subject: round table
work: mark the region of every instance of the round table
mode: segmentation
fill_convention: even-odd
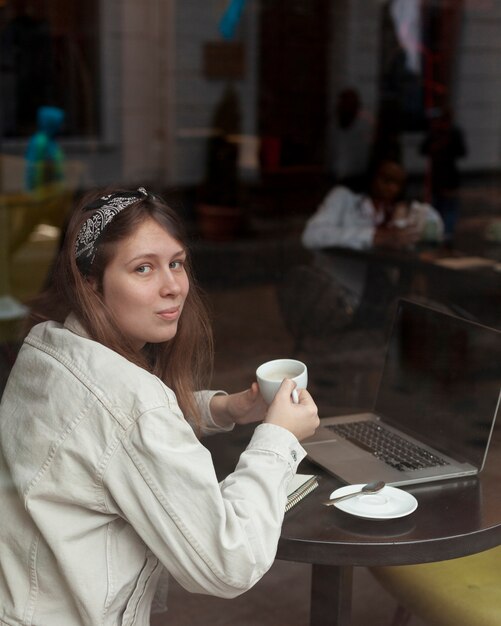
[[[352,582],[352,570],[354,566],[382,566],[424,563],[456,558],[483,551],[501,544],[501,500],[498,495],[501,476],[501,425],[497,426],[485,467],[478,477],[444,481],[404,487],[418,499],[418,508],[408,516],[391,520],[370,520],[354,517],[334,507],[326,507],[321,504],[342,483],[307,461],[303,461],[299,471],[319,475],[319,487],[286,514],[277,554],[277,559],[312,563],[312,575],[310,621],[311,626],[346,626],[350,623]]]

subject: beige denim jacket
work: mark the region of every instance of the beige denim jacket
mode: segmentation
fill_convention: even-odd
[[[174,393],[157,378],[86,336],[76,319],[70,317],[64,326],[50,321],[35,327],[25,341],[8,382],[0,407],[0,625],[72,626],[148,625],[152,598],[163,567],[187,590],[230,598],[247,590],[262,577],[274,560],[284,512],[287,486],[305,453],[291,432],[270,424],[258,425],[234,472],[218,484],[209,451],[201,444],[179,409]],[[199,393],[207,431],[219,430],[209,415],[208,403],[214,392]]]

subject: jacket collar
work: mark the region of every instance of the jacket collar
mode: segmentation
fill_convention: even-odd
[[[85,338],[90,338],[87,332],[80,321],[74,313],[70,313],[66,318],[63,325],[65,328],[78,335]]]

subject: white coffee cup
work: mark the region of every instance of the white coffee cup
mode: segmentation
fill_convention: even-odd
[[[307,387],[308,378],[306,365],[300,361],[292,359],[278,359],[266,362],[259,366],[256,371],[256,376],[261,394],[267,403],[271,404],[282,382],[285,378],[293,380],[296,383],[297,389],[303,389]],[[294,402],[298,403],[298,396],[295,388],[292,395]]]

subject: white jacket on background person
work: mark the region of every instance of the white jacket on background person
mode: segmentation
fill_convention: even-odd
[[[384,217],[376,212],[374,205],[369,196],[356,193],[343,186],[336,186],[327,195],[321,203],[316,211],[308,220],[302,235],[302,241],[304,246],[310,249],[318,249],[333,246],[342,246],[355,249],[366,249],[372,246],[375,232],[378,226],[382,224]],[[418,212],[423,239],[438,240],[443,236],[443,222],[438,212],[429,204],[417,202],[411,202],[409,210]]]
[[[234,472],[218,484],[209,451],[201,444],[181,412],[173,392],[156,377],[88,337],[73,315],[63,325],[50,321],[34,327],[23,344],[5,390],[0,410],[0,625],[73,626],[149,625],[151,602],[163,567],[187,590],[231,598],[251,588],[273,564],[285,508],[287,487],[305,453],[295,437],[286,429],[270,424],[258,425]],[[215,392],[198,393],[206,433],[223,430],[210,419],[209,402]]]
[[[307,248],[316,251],[331,247],[344,247],[359,250],[368,249],[372,246],[376,230],[383,222],[384,216],[377,212],[373,203],[369,196],[356,193],[343,186],[336,186],[327,195],[307,222],[302,234],[302,243]],[[344,258],[327,258],[320,254],[318,258],[321,265],[335,277],[338,282],[353,296],[353,304],[358,303],[364,288],[366,264],[363,260]],[[423,239],[431,241],[441,240],[443,233],[443,222],[438,212],[430,204],[412,202],[409,209],[417,214]]]

